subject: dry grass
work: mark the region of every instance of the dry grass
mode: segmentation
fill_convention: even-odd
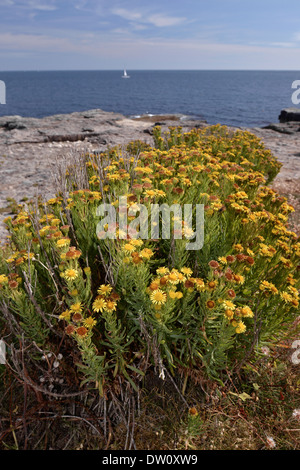
[[[84,398],[50,399],[15,381],[11,373],[7,371],[3,373],[0,432],[0,449],[79,450],[93,450],[97,449],[116,450],[130,449],[145,450],[259,450],[267,449],[282,450],[300,450],[300,392],[299,365],[291,363],[292,348],[287,344],[272,349],[256,363],[248,364],[239,378],[232,379],[229,370],[223,387],[207,380],[200,383],[189,382],[184,397],[178,392],[171,381],[163,381],[156,376],[149,376],[139,397],[141,402],[135,401],[135,411],[131,410],[126,421],[112,422],[108,429],[103,430],[101,417],[97,416],[97,398],[92,393]]]

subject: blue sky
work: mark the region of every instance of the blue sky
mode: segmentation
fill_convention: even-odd
[[[131,69],[242,69],[272,70],[300,70],[300,0],[264,0],[75,0],[0,0],[0,70],[88,70]]]

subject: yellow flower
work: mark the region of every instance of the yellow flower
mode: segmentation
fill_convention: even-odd
[[[209,281],[206,286],[208,290],[212,291],[213,290],[217,287],[217,281]]]
[[[82,310],[82,306],[81,302],[77,302],[73,304],[70,307],[71,312],[76,313],[80,313]]]
[[[0,274],[0,285],[3,284],[7,284],[8,282],[8,277],[6,275],[2,274],[1,276]]]
[[[292,294],[293,295],[296,297],[299,297],[299,293],[297,289],[296,288],[292,286],[288,286],[288,289]]]
[[[93,326],[95,326],[97,322],[93,317],[90,316],[88,317],[84,320],[84,326],[88,328],[93,328]]]
[[[234,310],[235,308],[235,307],[234,303],[228,300],[224,300],[223,305],[223,307],[227,310]]]
[[[194,231],[191,227],[185,226],[183,229],[183,234],[187,239],[192,238],[192,236],[193,236],[195,232]]]
[[[284,301],[290,303],[288,302],[292,302],[293,298],[292,295],[288,294],[290,293],[285,292],[281,292],[280,295],[281,297]]]
[[[151,249],[145,248],[139,253],[140,257],[148,259],[150,259],[152,255],[153,257],[153,251]]]
[[[65,247],[69,245],[70,243],[70,239],[68,238],[64,238],[57,240],[56,244],[58,248],[59,247]]]
[[[59,319],[63,319],[68,320],[70,319],[71,314],[70,310],[66,310],[59,315]]]
[[[239,284],[243,284],[245,280],[244,276],[236,274],[234,274],[233,277],[235,282],[237,282]]]
[[[290,273],[287,278],[287,282],[291,285],[295,285],[296,283],[296,281]],[[299,255],[300,257],[300,252]]]
[[[41,229],[39,231],[40,236],[42,237],[49,231],[50,227],[51,226],[46,226]]]
[[[272,292],[276,294],[278,293],[278,291],[275,285],[267,281],[262,281],[259,288],[260,288],[261,291],[267,291]]]
[[[131,243],[126,243],[123,248],[123,250],[130,253],[134,251],[135,251],[135,246]]]
[[[183,293],[179,291],[171,290],[168,293],[169,297],[172,299],[179,299],[183,297]]]
[[[201,290],[200,291],[205,289],[205,284],[203,280],[199,278],[195,278],[194,280],[195,284],[197,290]]]
[[[59,199],[57,198],[52,198],[48,200],[47,203],[48,205],[52,205],[60,203]]]
[[[109,295],[112,290],[112,287],[109,285],[101,285],[98,289],[98,294],[103,295]]]
[[[191,269],[187,267],[183,267],[182,269],[181,267],[181,272],[188,278],[189,276],[190,278],[192,274],[192,270]]]
[[[177,297],[177,292],[173,290],[170,290],[168,293],[169,297],[172,299],[176,299]]]
[[[115,311],[116,309],[117,303],[109,300],[109,301],[106,302],[106,305],[105,310],[109,311],[112,312],[110,311]]]
[[[157,193],[153,190],[146,190],[144,194],[149,197],[151,198],[155,196],[156,194]]]
[[[186,277],[182,274],[184,273],[179,273],[178,271],[177,275],[177,279],[178,277],[179,282],[183,282],[186,281]]]
[[[177,271],[173,269],[169,275],[168,274],[168,279],[171,284],[178,284],[180,281],[178,277],[178,273]]]
[[[252,318],[254,316],[253,311],[249,308],[251,307],[245,306],[241,308],[240,311],[243,317],[248,317]]]
[[[136,246],[142,246],[144,242],[143,241],[142,239],[131,239],[130,242],[131,245]]]
[[[231,320],[232,319],[234,315],[234,311],[230,309],[226,309],[224,314],[227,318]]]
[[[281,255],[280,260],[284,265],[287,268],[292,268],[293,264],[290,260],[282,256]]]
[[[154,291],[153,291],[151,295],[150,294],[150,298],[152,302],[152,303],[160,305],[165,303],[167,299],[166,295],[162,290],[158,289]]]
[[[236,251],[243,252],[244,250],[243,246],[240,244],[235,244],[233,247]]]
[[[162,268],[158,268],[156,271],[157,274],[160,275],[164,276],[165,275],[169,273],[169,269],[165,267],[160,267]]]
[[[276,252],[276,250],[272,247],[266,245],[262,243],[261,242],[259,253],[263,256],[269,257],[273,257]]]
[[[66,269],[62,275],[63,277],[69,281],[75,280],[78,276],[78,271],[76,269],[70,268],[68,269]]]
[[[100,298],[96,298],[94,302],[92,307],[95,312],[102,312],[106,307],[106,301],[104,299]]]
[[[244,323],[242,321],[238,322],[238,323],[235,330],[237,334],[244,333],[246,331],[246,327]]]
[[[51,225],[53,225],[57,226],[61,223],[60,219],[55,218],[51,220]]]

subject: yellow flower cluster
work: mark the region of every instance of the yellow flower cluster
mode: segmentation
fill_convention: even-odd
[[[76,336],[79,340],[88,336],[91,334],[93,328],[97,323],[94,317],[90,315],[86,316],[84,312],[84,308],[81,302],[76,302],[72,304],[71,303],[70,307],[59,315],[59,319],[67,322],[65,329],[66,334],[72,336],[72,335]]]
[[[143,248],[144,243],[142,239],[129,239],[124,243],[122,247],[122,251],[124,254],[123,261],[127,264],[129,263],[134,265],[138,265],[152,258],[154,254],[153,250],[147,247]]]
[[[280,296],[284,302],[292,305],[292,306],[297,308],[299,305],[299,293],[297,289],[292,286],[288,286],[288,289],[289,290],[280,292]]]
[[[156,310],[160,310],[162,306],[168,302],[175,301],[183,297],[183,291],[177,290],[180,284],[186,287],[190,286],[188,282],[192,274],[192,269],[185,267],[181,268],[181,270],[173,269],[169,270],[169,269],[165,267],[161,267],[156,270],[157,275],[146,290],[149,295],[151,302]],[[190,283],[191,287],[194,283]]]
[[[153,131],[157,149],[142,144],[131,144],[130,149],[137,149],[135,156],[120,148],[110,149],[98,155],[85,155],[82,178],[76,178],[76,168],[70,168],[67,175],[68,193],[51,199],[46,203],[27,211],[20,207],[17,216],[5,219],[11,235],[10,247],[0,258],[0,298],[16,300],[19,292],[28,297],[24,275],[39,283],[36,290],[42,298],[49,298],[49,312],[57,314],[65,328],[65,332],[77,341],[91,344],[103,334],[101,328],[105,325],[108,340],[115,320],[115,335],[118,339],[118,352],[99,344],[99,357],[106,356],[110,372],[112,359],[118,357],[118,374],[128,358],[134,361],[127,336],[133,329],[129,321],[143,313],[147,322],[159,336],[162,358],[175,364],[179,356],[183,364],[196,366],[207,352],[202,344],[213,343],[216,352],[219,339],[217,332],[224,328],[233,336],[243,334],[236,343],[234,353],[241,355],[252,342],[254,316],[266,331],[273,320],[275,327],[283,319],[292,318],[299,307],[299,273],[300,243],[297,235],[288,228],[288,216],[293,210],[292,206],[267,185],[277,174],[280,164],[255,136],[246,132],[232,132],[220,125],[183,133],[175,128],[163,139],[158,128]],[[142,204],[149,208],[154,203],[204,205],[205,219],[204,246],[196,252],[185,250],[185,240],[146,240],[125,237],[116,221],[116,239],[101,239],[96,235],[98,202],[110,202],[120,217],[121,207],[118,202],[120,196],[127,196],[127,213]],[[191,236],[193,224],[181,220],[178,231],[187,237]],[[114,277],[113,285],[101,283],[107,273]],[[170,218],[170,225],[174,225],[180,218],[176,215]],[[133,344],[143,344],[140,336]],[[85,189],[77,187],[84,179]],[[120,357],[123,343],[126,354]]]
[[[120,299],[120,296],[113,290],[112,286],[103,284],[99,287],[97,291],[98,294],[94,300],[92,307],[93,311],[97,313],[105,311],[110,313],[115,311],[117,307],[117,303]]]
[[[244,333],[246,330],[246,326],[242,319],[245,318],[251,318],[254,316],[253,312],[249,306],[236,307],[233,302],[224,301],[223,306],[225,310],[224,313],[225,317],[235,329],[235,332],[238,334]]]

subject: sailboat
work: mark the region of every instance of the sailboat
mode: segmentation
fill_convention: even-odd
[[[124,72],[122,78],[130,78],[130,77],[127,73],[126,69],[124,69]]]

